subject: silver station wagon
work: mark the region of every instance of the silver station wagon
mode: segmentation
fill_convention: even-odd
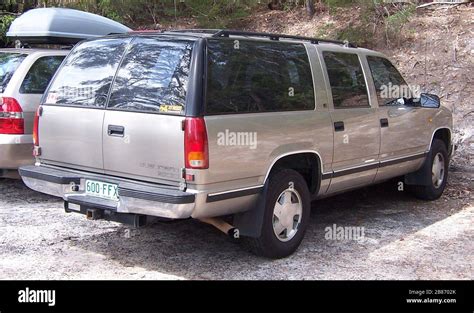
[[[404,177],[404,182],[419,199],[434,200],[441,196],[447,182],[448,164],[452,149],[451,138],[452,116],[435,95],[423,94],[416,97],[391,93],[396,85],[401,89],[408,86],[397,70],[383,54],[341,42],[286,35],[220,30],[186,30],[165,32],[135,32],[86,41],[77,45],[63,63],[46,91],[36,115],[34,130],[36,165],[21,167],[20,173],[26,185],[35,190],[65,199],[65,211],[86,214],[89,219],[106,219],[140,226],[146,223],[147,217],[178,219],[194,218],[213,225],[234,238],[241,237],[256,254],[272,258],[285,257],[294,252],[302,241],[309,218],[311,201],[398,177]]]
[[[0,177],[18,177],[17,169],[21,166],[35,163],[32,157],[33,145],[32,135],[34,115],[43,94],[55,72],[68,52],[64,50],[26,49],[0,49]]]
[[[10,48],[0,49],[0,177],[11,177],[18,178],[18,168],[23,165],[34,164],[33,152],[33,124],[34,116],[44,92],[54,74],[73,45],[81,40],[100,37],[112,33],[127,33],[130,29],[118,23],[101,16],[70,9],[56,8],[41,8],[28,11],[14,20],[7,34],[11,41],[15,41],[19,48]]]

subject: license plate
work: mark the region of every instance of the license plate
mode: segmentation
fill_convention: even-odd
[[[115,201],[118,201],[118,186],[119,185],[102,182],[91,180],[86,180],[85,185],[85,193],[88,195],[102,198]]]

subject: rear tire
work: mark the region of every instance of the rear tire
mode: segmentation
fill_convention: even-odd
[[[260,237],[256,238],[248,238],[247,241],[252,252],[260,256],[271,258],[282,258],[291,255],[299,246],[304,236],[310,215],[310,195],[307,184],[303,177],[296,171],[289,169],[283,169],[271,175],[268,182],[267,196],[265,202],[264,214]]]
[[[431,177],[422,177],[431,183],[427,185],[416,185],[411,188],[414,195],[419,199],[431,201],[440,198],[446,186],[448,178],[448,173],[449,159],[446,145],[442,140],[434,139],[428,156],[429,168],[432,170],[423,174]]]

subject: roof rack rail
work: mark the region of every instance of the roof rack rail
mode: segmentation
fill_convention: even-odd
[[[158,33],[162,33],[163,31],[164,30],[147,29],[143,29],[139,30],[133,30],[128,33],[131,34],[143,34]]]
[[[262,37],[277,41],[281,38],[286,39],[292,39],[310,42],[314,44],[325,43],[330,43],[335,44],[342,45],[353,48],[357,48],[357,45],[351,43],[347,41],[332,40],[326,39],[315,38],[302,36],[296,36],[283,34],[271,33],[256,32],[252,32],[233,30],[221,30],[214,33],[211,37],[228,37],[232,35],[235,36],[243,36]]]
[[[220,29],[178,29],[174,30],[167,30],[166,32],[186,33],[188,32],[191,33],[200,33],[209,34],[213,34],[217,33],[221,31]]]

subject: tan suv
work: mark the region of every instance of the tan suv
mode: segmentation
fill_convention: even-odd
[[[23,180],[32,189],[63,198],[67,212],[77,211],[92,219],[100,218],[142,225],[148,216],[170,219],[194,218],[212,224],[235,237],[244,237],[257,254],[275,258],[287,256],[296,250],[303,238],[309,218],[310,201],[401,176],[418,197],[429,200],[439,198],[446,186],[451,145],[452,116],[435,95],[422,94],[419,98],[393,96],[386,88],[407,86],[400,74],[384,55],[345,43],[295,36],[231,31],[189,30],[161,33],[133,33],[123,36],[110,36],[78,44],[66,59],[46,92],[36,118],[35,137],[36,165],[20,168]]]

